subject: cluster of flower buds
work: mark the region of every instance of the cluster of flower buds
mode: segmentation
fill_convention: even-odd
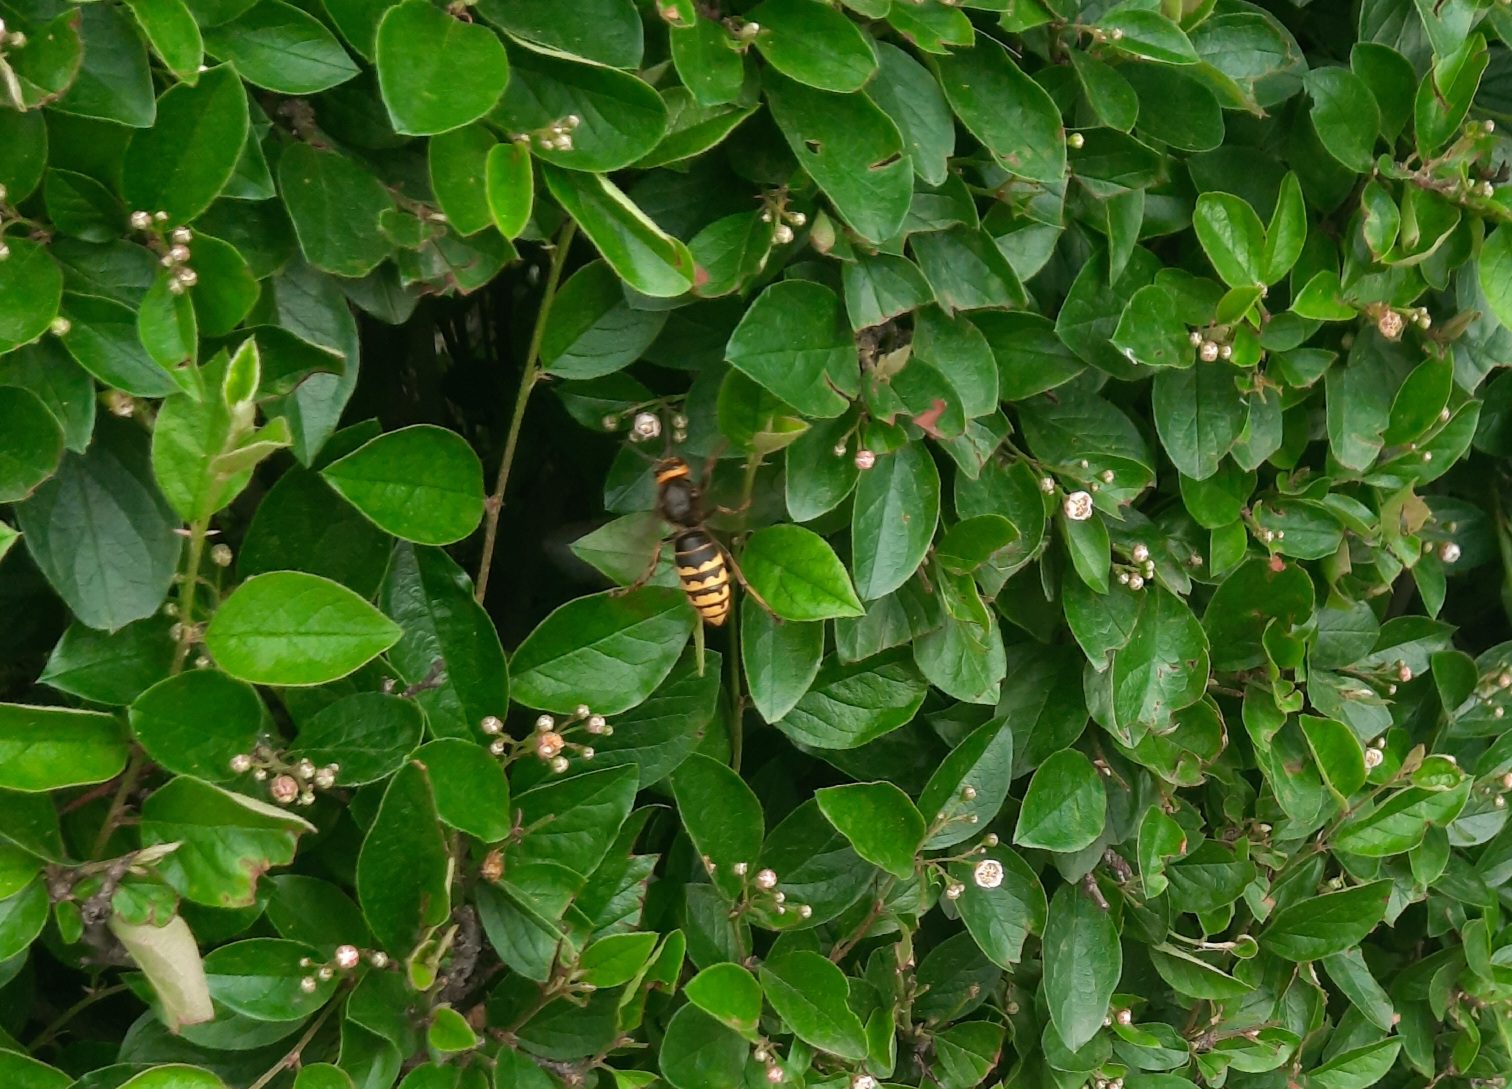
[[[163,226],[169,218],[166,212],[160,210],[154,213],[138,210],[130,215],[130,226],[138,232],[151,233],[148,243],[159,256],[160,265],[170,274],[169,291],[178,296],[197,283],[197,273],[188,264],[193,254],[188,246],[192,239],[192,231],[187,227],[180,226],[164,233]]]
[[[1134,591],[1142,590],[1147,582],[1151,581],[1155,574],[1155,563],[1146,544],[1138,542],[1130,550],[1131,566],[1126,570],[1120,570],[1118,576],[1119,583]]]
[[[570,114],[534,132],[517,134],[513,138],[516,143],[534,142],[541,150],[571,151],[574,147],[573,133],[581,126],[581,118],[575,114]]]
[[[302,759],[290,764],[266,744],[258,744],[251,753],[243,753],[233,756],[229,762],[230,770],[239,775],[250,772],[258,782],[267,782],[269,795],[278,804],[287,806],[296,804],[306,806],[314,803],[317,791],[334,788],[341,765],[334,763],[318,766],[308,759]]]
[[[1000,887],[1006,875],[1004,865],[995,858],[983,857],[999,845],[1000,840],[996,833],[987,833],[976,846],[959,855],[930,859],[930,865],[938,870],[944,881],[943,896],[948,900],[956,901],[965,891],[965,884],[951,876],[945,867],[947,863],[970,862],[977,859],[972,865],[971,880],[979,889],[990,890]],[[967,823],[976,824],[975,814],[967,817]]]
[[[1212,362],[1231,359],[1233,352],[1232,345],[1218,340],[1197,330],[1193,330],[1189,335],[1189,343],[1197,350],[1198,358],[1204,362]]]
[[[1478,702],[1491,708],[1492,718],[1501,719],[1505,714],[1505,703],[1512,694],[1512,668],[1499,666],[1480,677],[1475,692],[1475,697]]]
[[[742,861],[731,864],[731,872],[742,880],[746,898],[752,905],[761,906],[763,902],[778,915],[785,915],[791,910],[803,920],[812,917],[812,907],[807,904],[788,904],[786,894],[780,887],[778,875],[771,868],[761,868],[751,875],[749,863]],[[706,871],[712,875],[718,868],[711,858],[704,856],[702,860]]]
[[[571,740],[570,735],[580,730],[593,737],[612,736],[613,728],[602,715],[594,714],[587,705],[579,705],[573,714],[560,720],[549,714],[542,714],[536,720],[533,734],[520,741],[514,741],[504,734],[504,724],[498,716],[485,716],[479,728],[490,737],[489,750],[493,755],[514,757],[527,750],[560,775],[570,767],[569,754],[574,754],[584,761],[594,759],[595,750],[592,745]]]
[[[770,224],[775,222],[773,236],[776,243],[782,246],[791,243],[795,237],[794,228],[801,228],[807,224],[807,217],[803,212],[787,210],[783,198],[779,198],[761,211],[761,221]]]
[[[629,435],[630,441],[638,443],[652,441],[660,437],[663,432],[663,421],[661,415],[648,409],[636,413],[632,420]],[[683,413],[672,413],[668,421],[671,425],[673,441],[679,443],[686,441],[689,422]],[[605,430],[616,430],[621,425],[622,417],[612,415],[604,417],[603,424]]]
[[[314,993],[322,982],[329,982],[339,973],[350,973],[358,968],[364,958],[364,952],[354,945],[344,944],[337,947],[331,960],[324,963],[318,963],[311,958],[301,958],[300,967],[314,971],[300,980],[300,989],[305,993]],[[365,954],[368,963],[380,970],[388,967],[390,960],[387,954],[377,949]]]
[[[764,1074],[765,1080],[770,1084],[776,1085],[785,1080],[786,1074],[781,1064],[781,1059],[775,1048],[770,1041],[764,1039],[753,1049],[752,1058],[765,1067]]]
[[[1364,754],[1364,763],[1367,770],[1372,770],[1380,766],[1384,761],[1385,736],[1381,736],[1374,739],[1366,748]]]

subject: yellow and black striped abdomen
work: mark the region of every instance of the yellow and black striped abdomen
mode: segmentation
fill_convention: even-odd
[[[716,626],[722,625],[728,617],[731,605],[730,573],[723,551],[709,535],[701,530],[691,530],[679,534],[674,543],[677,571],[683,587],[691,603],[707,623]]]

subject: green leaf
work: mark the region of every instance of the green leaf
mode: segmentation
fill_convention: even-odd
[[[0,265],[0,352],[9,352],[42,336],[59,312],[64,282],[62,272],[43,246],[26,239],[7,240],[9,255]]]
[[[1145,590],[1140,610],[1127,642],[1112,654],[1113,719],[1125,731],[1142,733],[1146,727],[1162,733],[1169,730],[1174,713],[1200,700],[1208,688],[1209,668],[1207,637],[1195,616],[1182,600],[1158,585]]]
[[[183,0],[129,0],[128,5],[153,51],[179,80],[192,84],[197,82],[204,55],[202,37],[199,27]]]
[[[774,725],[794,741],[824,749],[851,749],[878,739],[912,721],[929,687],[909,659],[890,653],[847,666],[829,659],[820,671],[809,691],[802,697],[791,712]]]
[[[1290,961],[1310,961],[1340,953],[1357,945],[1383,919],[1391,886],[1386,880],[1306,899],[1283,908],[1274,915],[1260,938],[1262,948]]]
[[[73,1083],[71,1076],[19,1052],[7,1051],[0,1053],[0,1076],[5,1078],[7,1084],[15,1085],[19,1089],[68,1089]],[[225,1089],[217,1081],[213,1089]]]
[[[136,315],[131,308],[101,297],[69,297],[66,316],[72,324],[71,329],[61,338],[68,352],[84,370],[101,382],[135,396],[160,397],[182,391],[178,382],[149,355],[142,344],[136,328]]]
[[[249,119],[246,92],[234,68],[223,64],[201,74],[196,84],[175,83],[158,99],[156,120],[150,129],[137,130],[125,152],[122,193],[130,209],[167,213],[169,226],[192,221],[213,202],[231,179],[248,135]]]
[[[746,674],[746,682],[753,704],[766,722],[774,722],[785,716],[807,692],[818,672],[824,653],[824,626],[822,622],[784,622],[772,617],[747,594],[741,605],[740,632],[742,661]]]
[[[951,846],[975,835],[978,825],[986,823],[997,814],[1007,796],[1012,777],[1014,740],[1012,731],[1005,718],[998,716],[968,734],[935,769],[919,796],[918,808],[932,828],[924,843],[925,848],[935,849]]]
[[[844,567],[830,546],[812,531],[793,525],[763,527],[749,538],[741,555],[742,570],[753,587],[780,618],[790,621],[812,621],[862,615],[863,610]]]
[[[1180,472],[1196,480],[1203,480],[1216,474],[1222,460],[1239,438],[1248,419],[1248,405],[1237,387],[1237,371],[1223,362],[1199,363],[1183,369],[1167,368],[1156,374],[1152,392],[1155,425],[1167,454]]]
[[[735,869],[741,865],[748,872],[760,853],[764,831],[764,818],[760,803],[738,774],[725,765],[701,754],[694,754],[685,761],[672,776],[673,792],[688,835],[699,855],[710,859],[713,865],[710,876],[716,886],[732,899],[740,895],[746,885],[746,877]]]
[[[1422,787],[1412,787],[1399,791],[1383,804],[1371,811],[1351,817],[1340,826],[1333,840],[1333,846],[1340,851],[1367,857],[1384,857],[1409,851],[1421,843],[1431,826],[1445,827],[1456,818],[1464,807],[1469,794],[1469,783],[1450,790],[1434,790]]]
[[[561,288],[553,302],[542,337],[540,355],[545,371],[563,378],[585,380],[613,373],[642,357],[666,325],[668,315],[665,311],[632,309],[629,304],[620,281],[608,264],[594,261],[576,272]]]
[[[543,165],[542,172],[551,194],[573,218],[618,276],[634,289],[653,298],[670,298],[683,294],[693,286],[695,269],[692,257],[683,243],[665,232],[603,175],[579,173]]]
[[[579,959],[578,968],[584,980],[596,987],[612,987],[622,985],[635,978],[651,957],[659,939],[656,933],[631,933],[605,936],[593,942]]]
[[[18,523],[33,559],[79,621],[91,627],[113,631],[158,611],[177,568],[180,542],[174,531],[177,523],[152,478],[143,430],[124,421],[101,422],[86,453],[65,455],[57,474],[38,487],[30,499],[16,507]]]
[[[1433,157],[1458,132],[1465,119],[1489,60],[1489,51],[1483,35],[1475,34],[1463,38],[1456,49],[1438,57],[1427,77],[1419,80],[1414,105],[1416,138],[1419,154],[1425,159]]]
[[[302,943],[270,938],[254,938],[219,947],[205,956],[204,967],[211,994],[218,1004],[235,1013],[260,1021],[297,1021],[315,1013],[332,997],[338,985],[335,979],[323,981],[316,977],[317,987],[308,993],[299,986],[300,979],[311,974],[308,963],[319,959],[318,951]]]
[[[932,541],[940,510],[940,488],[938,468],[920,443],[910,443],[895,452],[877,457],[874,467],[861,475],[857,488],[851,523],[851,534],[854,578],[860,598],[870,602],[900,587],[920,566]]]
[[[1099,29],[1113,37],[1112,48],[1134,57],[1166,64],[1187,65],[1199,63],[1199,56],[1179,24],[1154,11],[1146,10],[1134,4],[1121,4],[1098,21]]]
[[[479,1041],[466,1019],[454,1009],[444,1006],[434,1010],[427,1032],[427,1044],[437,1052],[444,1054],[452,1054],[471,1050],[478,1045]]]
[[[744,16],[761,28],[755,39],[756,46],[770,66],[793,80],[824,91],[841,92],[857,91],[873,76],[878,62],[870,40],[855,23],[834,8],[815,0],[764,0]]]
[[[1311,101],[1310,116],[1321,145],[1344,166],[1357,173],[1369,173],[1374,161],[1373,153],[1381,123],[1380,112],[1368,85],[1346,67],[1320,67],[1309,70],[1304,79],[1304,86]]]
[[[680,589],[646,587],[621,597],[600,594],[576,599],[556,609],[522,643],[512,658],[513,697],[525,706],[566,713],[583,703],[603,715],[615,715],[638,705],[663,681],[674,665],[697,619]]]
[[[1251,287],[1262,283],[1262,262],[1265,245],[1265,231],[1258,216],[1250,205],[1241,198],[1228,193],[1208,192],[1199,196],[1193,218],[1193,224],[1202,247],[1221,279],[1231,287]]]
[[[215,1075],[201,1068],[182,1064],[169,1064],[137,1074],[121,1084],[120,1089],[225,1089],[224,1083]]]
[[[835,211],[864,238],[878,243],[896,233],[906,218],[913,193],[913,169],[904,151],[903,136],[887,114],[862,94],[833,94],[796,83],[768,70],[764,80],[771,113],[798,162],[835,206]],[[814,0],[799,0],[807,6]]]
[[[534,204],[534,176],[529,146],[523,142],[513,141],[496,145],[488,152],[485,168],[486,202],[493,224],[506,239],[514,239],[526,230]]]
[[[114,717],[102,713],[13,704],[0,704],[0,789],[36,792],[105,781],[117,775],[125,765],[126,749],[120,728]]]
[[[421,742],[425,721],[415,701],[379,692],[358,692],[330,702],[299,723],[298,732],[288,756],[292,760],[307,759],[320,768],[333,763],[340,765],[337,782],[347,786],[379,781],[395,773]]]
[[[951,106],[966,128],[986,146],[1001,167],[1010,173],[1030,181],[1058,183],[1066,172],[1066,138],[1059,111],[1048,93],[1017,65],[1002,45],[983,35],[973,47],[952,52],[935,60],[940,81]]]
[[[1024,944],[1030,934],[1044,934],[1048,911],[1044,891],[1034,871],[1015,852],[999,847],[976,863],[959,862],[952,865],[951,873],[963,890],[955,902],[962,919],[978,946],[992,962],[1011,971],[1021,958]],[[995,870],[985,864],[990,862],[1002,867],[1002,880],[994,885]]]
[[[340,276],[357,277],[369,273],[389,255],[392,247],[378,230],[379,219],[394,206],[382,183],[350,157],[299,142],[284,151],[278,163],[278,186],[304,257],[315,267]]]
[[[9,502],[25,499],[57,469],[64,450],[64,434],[62,428],[44,403],[29,391],[21,388],[0,386],[0,431],[6,435],[5,445],[0,451],[0,501]]]
[[[880,64],[877,72],[865,89],[865,93],[897,126],[916,175],[929,185],[942,185],[949,176],[947,161],[954,149],[955,140],[949,105],[938,83],[930,71],[899,47],[879,41],[876,45]]]
[[[641,66],[643,47],[643,26],[632,0],[586,0],[575,7],[568,18],[552,0],[483,0],[478,9],[485,19],[498,26],[515,39],[533,44],[546,53],[563,53],[615,68],[633,69]]]
[[[815,795],[821,812],[852,845],[861,857],[899,878],[906,879],[914,874],[915,859],[926,834],[925,821],[906,794],[890,782],[856,783],[820,789]]]
[[[1044,933],[1044,989],[1051,1020],[1068,1049],[1080,1049],[1100,1031],[1122,971],[1122,953],[1118,932],[1110,915],[1078,887],[1062,884],[1051,901]]]
[[[356,865],[355,889],[366,920],[379,944],[396,956],[407,956],[423,936],[450,914],[450,863],[438,820],[428,774],[422,765],[411,761],[390,780],[376,816],[363,841]]]
[[[500,100],[509,78],[509,61],[502,43],[494,33],[482,25],[462,20],[424,0],[406,0],[387,10],[377,29],[375,60],[383,99],[396,133],[418,135],[444,133],[480,118]]]
[[[688,649],[662,683],[641,705],[616,717],[613,734],[597,738],[595,760],[602,765],[632,764],[639,771],[641,789],[661,780],[677,768],[704,738],[713,723],[722,693],[721,654],[708,649],[700,668],[695,649]]]
[[[558,779],[519,794],[514,800],[522,826],[529,829],[507,861],[517,858],[537,862],[551,862],[578,875],[582,882],[588,880],[605,857],[633,804],[638,778],[633,768],[621,766],[581,774],[564,780]]]
[[[1336,1054],[1327,1062],[1307,1073],[1306,1084],[1313,1089],[1366,1089],[1379,1083],[1392,1068],[1403,1045],[1399,1038],[1379,1041]]]
[[[737,964],[726,962],[709,965],[685,984],[684,993],[689,1002],[747,1039],[754,1040],[761,1012],[762,992],[756,978],[745,968]]]
[[[233,778],[229,764],[233,756],[251,752],[265,726],[266,710],[254,689],[214,670],[201,670],[169,677],[147,690],[131,704],[129,720],[133,734],[155,762],[170,772],[215,781]]]
[[[548,146],[540,139],[530,143],[531,155],[545,163],[573,171],[603,173],[618,170],[642,159],[660,143],[668,128],[668,111],[662,98],[648,83],[628,73],[533,50],[511,49],[510,58],[511,77],[502,101],[490,116],[509,132],[528,133],[544,129],[575,115],[585,122],[571,132],[571,148]]]
[[[272,867],[292,863],[299,834],[315,830],[305,819],[260,801],[187,777],[177,777],[151,795],[143,804],[140,828],[143,845],[178,844],[178,848],[161,859],[156,871],[186,899],[212,907],[246,907],[255,903],[257,879]]]
[[[238,587],[215,614],[205,634],[205,645],[221,668],[234,677],[254,683],[293,686],[321,684],[344,677],[392,646],[401,636],[400,628],[355,593],[329,580],[299,572],[285,571],[256,576]]]
[[[1334,720],[1305,715],[1300,718],[1300,724],[1308,745],[1325,780],[1342,798],[1347,798],[1364,784],[1367,772],[1364,760],[1364,753],[1359,741],[1348,727]]]
[[[1382,1031],[1389,1031],[1397,1022],[1397,1015],[1390,998],[1371,973],[1359,948],[1355,947],[1323,958],[1320,962],[1328,979],[1348,998],[1349,1002]]]
[[[1014,836],[1014,843],[1064,853],[1079,851],[1093,843],[1103,831],[1106,818],[1106,792],[1096,769],[1086,757],[1074,749],[1064,749],[1051,756],[1036,770],[1025,794]]]
[[[732,365],[802,413],[823,417],[839,416],[849,404],[833,386],[841,381],[842,367],[854,368],[855,347],[842,322],[838,298],[826,287],[809,281],[789,280],[767,287],[748,309],[728,341],[724,354]]]
[[[1486,239],[1481,248],[1477,264],[1478,281],[1482,292],[1498,321],[1507,328],[1512,328],[1512,229],[1498,227]]]
[[[509,702],[509,675],[500,639],[487,612],[476,600],[471,580],[442,550],[400,545],[394,550],[379,601],[381,609],[404,630],[401,637],[388,653],[389,662],[408,685],[431,685],[415,695],[415,702],[424,710],[432,736],[476,738],[481,724],[488,715],[502,716]],[[439,661],[441,673],[433,673]]]
[[[285,473],[262,497],[236,558],[238,573],[245,577],[281,570],[300,570],[342,583],[365,597],[373,595],[382,580],[393,549],[392,540],[338,496],[318,474],[297,467]]]
[[[157,616],[132,623],[114,633],[99,632],[76,622],[72,623],[54,647],[38,680],[55,689],[91,702],[111,706],[126,706],[170,672],[176,645],[170,635],[171,626]]]
[[[440,134],[427,141],[428,171],[432,190],[441,209],[454,229],[463,236],[475,234],[493,223],[486,184],[486,164],[491,152],[500,145],[484,123],[475,123]]]
[[[415,758],[426,770],[433,784],[437,812],[442,822],[488,843],[500,842],[509,837],[512,825],[509,784],[499,761],[480,745],[458,739],[440,739],[428,743],[415,754]]]
[[[767,1001],[786,1025],[803,1041],[843,1059],[860,1060],[866,1055],[864,1028],[848,1005],[850,989],[844,973],[820,954],[804,950],[795,950],[764,963],[759,971],[762,987]]]
[[[725,1026],[696,1006],[689,1004],[676,1011],[668,1023],[658,1055],[658,1067],[663,1078],[675,1089],[740,1089],[751,1046],[734,1030]]]
[[[234,64],[236,71],[249,83],[277,93],[296,95],[312,94],[332,88],[356,76],[359,70],[333,35],[317,18],[282,0],[261,0],[235,19],[207,30],[205,44],[210,52]]]
[[[450,430],[430,425],[416,425],[382,435],[323,469],[322,476],[348,501],[383,530],[403,539],[430,545],[451,544],[469,535],[482,519],[484,498],[481,463],[465,440]]]
[[[1308,236],[1307,214],[1300,183],[1295,173],[1289,173],[1283,182],[1270,223],[1267,229],[1262,264],[1263,280],[1268,283],[1275,283],[1294,266],[1302,253]]]

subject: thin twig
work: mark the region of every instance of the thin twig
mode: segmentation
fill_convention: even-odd
[[[130,989],[127,984],[121,983],[88,993],[61,1014],[26,1045],[28,1051],[34,1052],[54,1039],[77,1015],[96,1003]]]
[[[570,218],[564,225],[556,243],[540,307],[526,356],[503,454],[494,489],[485,504],[485,526],[483,547],[475,591],[476,600],[481,603],[485,599],[496,543],[499,520],[528,400],[541,375],[539,356],[543,335],[557,292],[566,260],[577,226]]]
[[[303,1051],[310,1043],[341,1002],[340,1000],[329,1003],[289,1051],[276,1062],[248,1087],[248,1089],[264,1089],[283,1069],[291,1069],[298,1065]]]

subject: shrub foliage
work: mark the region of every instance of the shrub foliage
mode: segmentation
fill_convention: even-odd
[[[1512,6],[1489,0],[455,0],[0,0],[0,801],[0,1085],[10,1089],[756,1089],[761,1086],[1059,1089],[1499,1089],[1512,1073],[1512,761],[1507,458],[1512,441],[1512,206],[1500,119],[1512,113]],[[663,540],[654,463],[675,453],[704,485],[704,532],[727,544],[751,590],[701,624]]]

